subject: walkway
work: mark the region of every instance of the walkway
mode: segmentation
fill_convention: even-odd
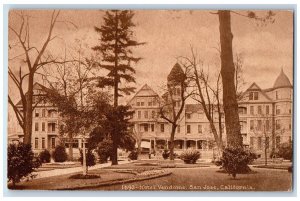
[[[73,173],[80,172],[82,171],[82,166],[78,167],[66,168],[61,169],[57,169],[46,171],[42,171],[34,173],[36,175],[35,178],[36,179],[40,178],[44,178],[61,175]],[[88,170],[93,170],[102,168],[111,166],[111,165],[110,161],[109,163],[101,164],[97,164],[94,166],[88,168]],[[123,164],[130,163],[129,161],[118,161],[119,164]]]

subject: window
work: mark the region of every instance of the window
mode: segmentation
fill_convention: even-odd
[[[35,112],[35,117],[39,117],[39,110],[36,109]]]
[[[155,111],[152,111],[151,113],[151,117],[154,118],[155,118]]]
[[[257,130],[260,131],[262,130],[262,120],[258,120],[257,123]]]
[[[189,119],[191,119],[191,114],[186,114],[186,118]]]
[[[151,124],[151,132],[154,132],[154,124]]]
[[[45,117],[46,115],[46,110],[44,109],[42,109],[42,117]]]
[[[250,120],[250,130],[253,130],[254,128],[254,120]]]
[[[260,104],[258,107],[258,114],[262,114],[262,106]]]
[[[247,108],[245,107],[239,107],[238,110],[239,110],[239,114],[247,114]]]
[[[276,100],[280,99],[279,98],[279,94],[277,90],[276,92]]]
[[[55,137],[51,138],[51,148],[54,149],[56,145],[55,138],[53,138]]]
[[[148,101],[148,106],[152,106],[152,101],[150,101],[149,103]]]
[[[289,114],[291,114],[291,109],[289,109]]]
[[[38,149],[38,138],[35,138],[35,149]]]
[[[202,133],[202,125],[198,125],[198,133]]]
[[[269,114],[269,105],[266,105],[266,114]]]
[[[144,111],[144,118],[148,119],[148,111]]]
[[[267,120],[265,122],[266,126],[265,124],[266,131],[269,131],[270,129],[270,122],[271,121]]]
[[[258,92],[250,92],[249,95],[249,100],[258,100]]]
[[[45,138],[42,138],[42,149],[45,149]]]
[[[254,115],[254,106],[250,106],[250,114],[253,115]]]
[[[141,106],[144,106],[144,102],[141,102]]]
[[[45,122],[42,122],[42,131],[45,131]]]
[[[254,145],[254,137],[250,137],[250,146],[253,147]]]
[[[54,123],[48,123],[48,132],[51,132],[49,133],[54,132],[55,132],[56,128],[56,124]]]
[[[289,130],[291,130],[291,122],[289,125]]]
[[[276,107],[276,114],[280,114],[280,106],[278,104]]]
[[[277,149],[280,145],[280,140],[281,142],[280,136],[276,136],[276,142],[275,140],[276,146]]]
[[[281,127],[280,120],[276,120],[276,128],[278,131]]]
[[[35,131],[39,131],[39,123],[37,122],[35,122]]]
[[[160,124],[161,132],[164,132],[165,128],[164,129],[164,124]]]
[[[137,102],[137,106],[140,106],[140,102]]]
[[[144,124],[144,132],[148,132],[148,124]]]
[[[258,137],[257,146],[258,144],[258,149],[262,149],[262,138],[260,137]]]
[[[269,149],[269,137],[266,137],[265,141],[266,139],[265,143],[266,149]]]
[[[177,95],[180,96],[180,92],[181,92],[180,88],[176,88]]]
[[[138,119],[141,119],[141,111],[138,111]]]
[[[191,132],[191,125],[187,125],[187,133],[190,134]]]

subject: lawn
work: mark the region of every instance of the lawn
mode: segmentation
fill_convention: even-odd
[[[143,190],[168,191],[168,190],[175,191],[179,190],[186,191],[290,191],[292,183],[292,174],[285,170],[274,170],[266,169],[252,168],[256,173],[237,175],[237,179],[233,179],[225,173],[216,172],[220,169],[217,167],[201,168],[195,167],[197,168],[172,168],[169,170],[173,173],[170,176],[149,180],[120,185],[109,186],[92,189],[90,190],[135,190],[139,191]]]

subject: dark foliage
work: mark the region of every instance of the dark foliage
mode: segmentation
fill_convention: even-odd
[[[138,154],[137,150],[132,150],[134,151],[131,151],[128,157],[129,159],[133,160],[137,160],[138,158]]]
[[[196,162],[200,157],[200,152],[196,150],[192,149],[188,149],[186,150],[180,155],[180,159],[184,161],[185,163],[190,164],[195,164]]]
[[[89,167],[94,166],[96,164],[95,160],[96,162],[95,156],[89,148],[88,151],[86,153],[86,165]],[[80,151],[80,156],[79,160],[81,163],[82,165],[83,163],[83,153],[81,149]]]
[[[88,175],[78,174],[76,174],[71,176],[70,175],[69,179],[94,179],[101,178],[101,176],[99,175],[90,175],[86,174]]]
[[[282,144],[281,144],[278,150],[278,157],[280,157],[286,160],[288,160],[292,161],[293,156],[293,152],[292,143],[284,143]]]
[[[50,152],[46,149],[44,150],[43,151],[39,153],[39,158],[42,163],[49,163],[51,158],[51,156]]]
[[[237,174],[246,173],[251,171],[251,170],[248,165],[249,164],[253,162],[254,159],[255,161],[255,154],[250,153],[252,152],[247,152],[240,148],[226,148],[223,152],[223,154],[221,160],[222,164],[222,168],[228,173],[231,174],[235,179]]]
[[[65,162],[67,160],[68,156],[66,152],[65,147],[61,145],[57,145],[55,148],[55,149],[52,154],[52,158],[53,158],[55,162]]]
[[[8,147],[8,181],[12,181],[14,187],[16,183],[20,182],[20,180],[24,177],[28,176],[37,168],[41,165],[41,163],[39,159],[34,157],[34,154],[31,149],[31,145],[20,143],[18,144],[10,144]]]
[[[97,149],[97,151],[99,158],[100,163],[105,163],[107,162],[109,157],[110,157],[112,149],[112,141],[109,139],[105,139],[99,143]]]
[[[162,154],[162,156],[165,160],[168,159],[170,155],[170,151],[167,149],[165,149]]]

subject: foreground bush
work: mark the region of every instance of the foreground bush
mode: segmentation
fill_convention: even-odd
[[[34,154],[31,149],[31,145],[23,144],[24,143],[20,143],[18,144],[10,144],[8,147],[8,181],[12,181],[13,187],[14,187],[16,183],[20,182],[21,179],[29,175],[37,168],[41,165],[41,163],[39,159],[34,157]]]
[[[40,151],[39,158],[42,163],[49,163],[51,159],[51,155],[49,151],[47,149],[43,150],[41,153]]]
[[[100,163],[105,163],[107,162],[109,157],[110,157],[112,149],[112,141],[109,139],[104,139],[103,141],[98,144],[97,151],[99,158]]]
[[[170,151],[168,149],[164,149],[163,154],[162,152],[162,156],[165,160],[169,158],[170,154]]]
[[[292,145],[291,143],[284,143],[280,145],[277,153],[278,155],[278,157],[283,158],[283,159],[292,161],[293,153],[292,154],[293,150]]]
[[[221,160],[222,164],[222,168],[229,174],[233,176],[235,179],[237,174],[246,173],[250,172],[251,170],[248,165],[248,164],[252,163],[255,158],[256,160],[256,155],[250,152],[247,152],[245,151],[241,148],[226,148],[223,152]]]
[[[86,152],[86,165],[89,167],[94,166],[96,164],[95,159],[96,161],[95,156],[92,152],[93,151],[89,150]],[[83,153],[81,149],[80,152],[80,156],[79,160],[83,166]]]
[[[195,164],[198,159],[200,158],[200,152],[196,150],[192,149],[188,149],[186,150],[180,155],[180,159],[184,161],[185,163],[190,164]]]
[[[136,150],[132,150],[134,151],[131,151],[128,157],[130,160],[137,160],[138,158],[138,152]]]
[[[56,146],[54,152],[53,150],[52,156],[55,162],[65,162],[67,160],[68,156],[66,152],[65,147],[61,145],[57,145],[59,146]]]

